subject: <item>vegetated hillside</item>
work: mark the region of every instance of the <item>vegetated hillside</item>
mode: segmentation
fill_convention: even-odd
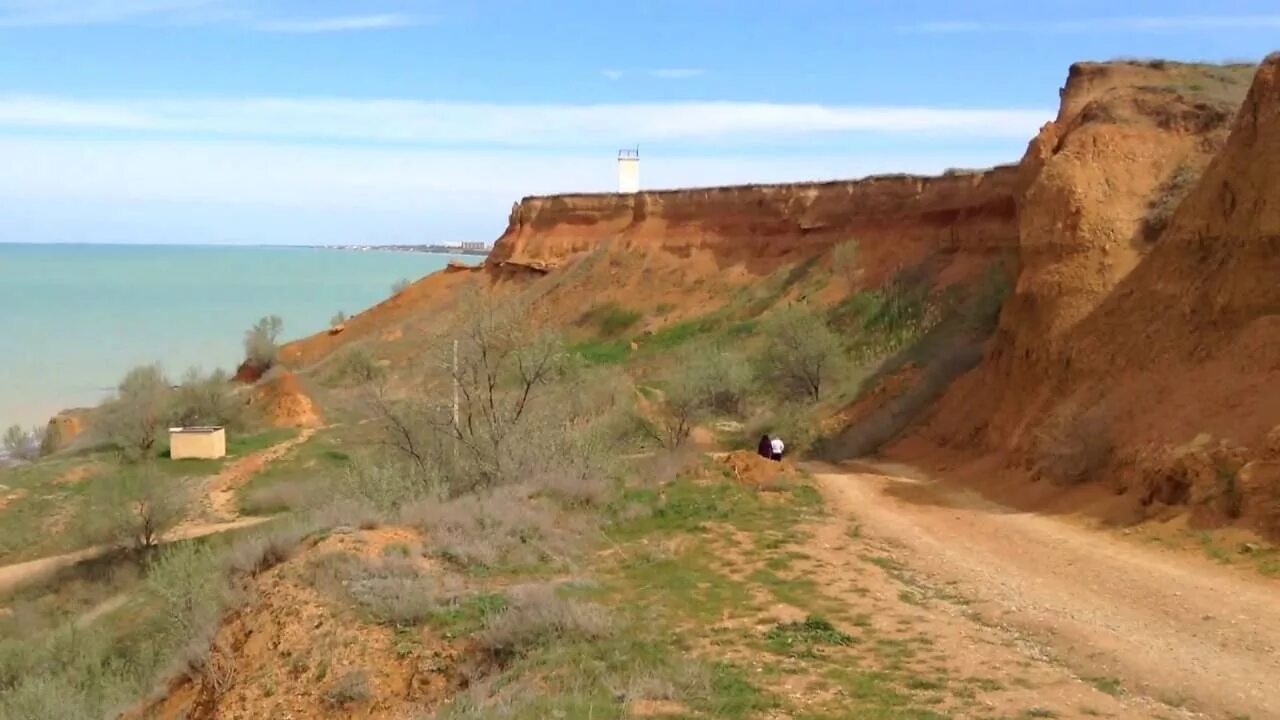
[[[324,333],[286,345],[281,356],[292,366],[309,366],[349,344],[367,346],[373,354],[398,363],[411,361],[425,334],[443,326],[461,291],[472,286],[501,294],[516,291],[535,293],[534,321],[569,327],[583,324],[593,310],[618,304],[637,316],[627,331],[651,332],[720,310],[745,291],[761,290],[741,317],[753,317],[779,299],[817,291],[827,305],[858,289],[879,288],[904,270],[927,265],[928,284],[941,288],[980,277],[991,263],[1009,254],[1017,243],[1013,197],[1017,174],[1012,166],[987,171],[955,171],[940,177],[890,176],[842,182],[681,190],[623,195],[575,195],[526,198],[512,208],[509,225],[483,266],[470,269],[456,267],[427,277],[383,303],[349,319],[339,333]],[[857,271],[841,272],[831,267],[830,250],[848,241],[856,241]]]
[[[529,322],[565,327],[593,360],[623,361],[650,342],[659,347],[711,328],[746,325],[792,300],[827,308],[831,323],[853,334],[868,291],[891,308],[903,297],[942,306],[953,292],[973,300],[1003,267],[1016,272],[1016,286],[980,367],[957,380],[935,406],[930,404],[973,363],[986,330],[952,332],[957,323],[925,323],[934,328],[861,363],[860,386],[848,406],[823,406],[824,454],[837,458],[873,452],[908,427],[916,427],[891,452],[905,461],[927,462],[939,447],[1069,485],[1107,478],[1112,497],[1105,514],[1132,520],[1191,504],[1199,520],[1274,525],[1266,437],[1280,421],[1274,344],[1276,232],[1268,200],[1275,157],[1267,133],[1277,109],[1274,57],[1266,63],[1240,113],[1255,67],[1148,62],[1081,63],[1071,68],[1058,116],[1033,139],[1021,164],[980,172],[951,172],[937,178],[890,176],[843,182],[526,198],[512,208],[508,227],[483,266],[434,274],[334,331],[292,343],[282,355],[294,367],[340,365],[347,345],[362,348],[395,375],[421,358],[425,337],[440,329],[467,287],[531,297]],[[1004,292],[990,292],[989,303],[999,308]]]
[[[1169,506],[1194,505],[1193,519],[1209,523],[1245,518],[1273,533],[1280,529],[1275,463],[1280,407],[1280,209],[1275,200],[1280,177],[1280,54],[1263,63],[1237,113],[1235,101],[1251,68],[1142,63],[1073,66],[1059,116],[1033,140],[1022,163],[1018,198],[1020,275],[984,364],[953,387],[919,436],[954,449],[996,453],[1043,476],[1068,484],[1105,477],[1134,517],[1164,514]],[[903,458],[920,453],[921,444],[908,441],[895,450]]]

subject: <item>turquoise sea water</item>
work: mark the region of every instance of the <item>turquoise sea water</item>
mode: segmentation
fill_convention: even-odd
[[[351,315],[388,297],[392,285],[401,278],[415,279],[445,266],[450,257],[430,254],[296,248],[84,245],[0,245],[0,426],[41,423],[59,409],[98,403],[132,365],[158,361],[176,379],[189,367],[234,369],[242,355],[243,332],[263,315],[276,314],[284,320],[284,335],[290,339],[322,330],[339,310]]]

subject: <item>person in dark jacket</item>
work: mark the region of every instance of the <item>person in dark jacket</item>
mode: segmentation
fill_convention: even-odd
[[[761,437],[758,446],[757,451],[759,455],[767,459],[770,459],[772,455],[772,442],[768,435],[766,434]]]

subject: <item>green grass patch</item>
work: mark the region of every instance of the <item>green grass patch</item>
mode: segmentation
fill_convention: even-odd
[[[626,362],[630,354],[629,344],[622,340],[602,340],[575,344],[570,347],[570,351],[576,354],[589,364],[596,365],[611,365]]]
[[[822,646],[848,646],[855,643],[854,637],[838,629],[825,618],[815,615],[810,615],[803,621],[779,624],[770,629],[766,635],[767,646],[773,652],[794,657],[817,657]]]
[[[610,302],[598,306],[584,314],[582,321],[595,325],[600,333],[607,336],[615,336],[628,329],[641,319],[641,313],[627,309],[615,302]]]
[[[1087,681],[1098,690],[1114,697],[1118,697],[1124,694],[1124,690],[1120,680],[1114,677],[1104,677],[1087,678]]]

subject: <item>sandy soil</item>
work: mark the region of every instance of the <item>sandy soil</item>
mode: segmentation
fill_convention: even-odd
[[[971,615],[987,625],[1020,633],[1046,650],[1050,658],[1081,678],[1115,678],[1129,698],[1162,707],[1162,716],[1280,718],[1280,696],[1273,687],[1280,665],[1280,584],[1199,561],[1161,553],[1062,520],[1018,512],[990,502],[970,491],[933,481],[906,467],[880,465],[840,467],[809,465],[837,516],[856,519],[868,535],[884,540],[902,564],[971,600]],[[1124,717],[1155,717],[1132,708]]]

